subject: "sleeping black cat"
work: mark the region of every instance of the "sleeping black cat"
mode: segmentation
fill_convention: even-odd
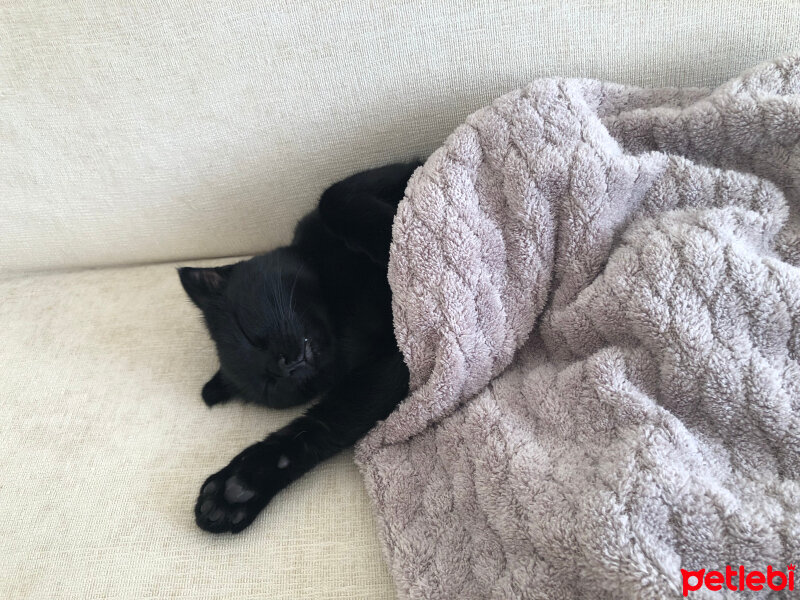
[[[325,190],[316,208],[299,222],[290,245],[236,264],[215,268],[181,268],[178,275],[186,292],[202,313],[220,359],[220,369],[202,389],[202,397],[209,406],[237,397],[278,409],[320,398],[304,415],[248,448],[203,484],[195,509],[197,525],[210,532],[238,532],[248,526],[274,495],[314,466],[360,439],[377,421],[386,417],[407,392],[408,372],[394,338],[387,270],[393,218],[409,177],[419,163],[390,165],[354,175]]]

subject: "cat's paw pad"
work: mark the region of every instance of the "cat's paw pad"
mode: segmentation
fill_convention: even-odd
[[[203,485],[195,507],[195,515],[198,526],[207,531],[214,532],[231,532],[236,533],[247,527],[255,518],[263,507],[264,502],[260,495],[238,476],[226,469],[209,478]]]

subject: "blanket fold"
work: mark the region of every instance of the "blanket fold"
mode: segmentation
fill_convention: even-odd
[[[402,596],[416,598],[680,598],[684,590],[681,570],[722,570],[727,565],[782,569],[800,558],[800,152],[800,56],[790,56],[759,67],[715,89],[641,89],[590,80],[544,79],[504,96],[468,118],[412,177],[395,220],[389,273],[398,342],[411,372],[411,395],[357,447],[357,459],[376,509],[386,552]],[[712,592],[703,586],[690,594],[701,598]]]

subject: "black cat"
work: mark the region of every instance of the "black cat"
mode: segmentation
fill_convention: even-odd
[[[204,387],[201,395],[209,407],[235,396],[278,409],[320,398],[304,415],[245,450],[203,484],[194,512],[198,526],[211,532],[239,532],[249,525],[275,494],[323,460],[354,444],[378,421],[386,417],[407,393],[409,373],[395,342],[392,323],[391,296],[387,274],[392,221],[408,180],[419,163],[396,164],[356,174],[332,186],[322,194],[318,206],[298,223],[291,244],[242,262],[217,268],[180,268],[179,274],[184,290],[202,312],[219,357],[220,369]]]

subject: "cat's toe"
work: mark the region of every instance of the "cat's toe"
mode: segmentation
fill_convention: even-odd
[[[221,472],[209,478],[203,485],[195,507],[195,517],[198,526],[207,531],[216,533],[225,532],[237,533],[245,528],[252,522],[263,507],[263,503],[259,501],[257,492],[251,489],[238,477],[234,474],[227,474]]]

